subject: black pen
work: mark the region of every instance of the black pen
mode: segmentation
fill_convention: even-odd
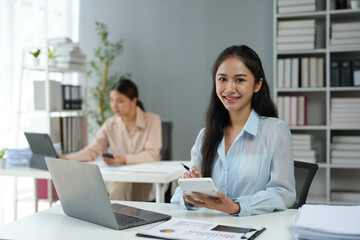
[[[186,170],[190,172],[192,172],[190,168],[186,165],[182,163],[181,163]]]

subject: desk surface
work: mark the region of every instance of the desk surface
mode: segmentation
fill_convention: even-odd
[[[150,164],[155,165],[161,164],[163,168],[166,164],[170,167],[168,172],[136,172],[136,165],[131,165],[127,166],[128,171],[121,171],[121,169],[117,170],[113,167],[104,168],[100,168],[102,175],[104,181],[134,182],[137,183],[168,183],[175,180],[181,176],[184,170],[180,163],[181,162],[188,162],[186,161],[161,161],[152,163]],[[0,169],[0,175],[12,176],[31,177],[41,179],[51,179],[50,173],[46,170],[36,169],[24,166],[8,166],[4,169]],[[129,171],[130,168],[134,168],[134,171]]]
[[[85,239],[89,240],[94,239],[124,239],[128,240],[135,239],[150,239],[146,238],[135,237],[135,234],[144,230],[157,224],[155,223],[124,230],[115,230],[91,223],[66,216],[64,214],[60,205],[54,207],[36,214],[6,225],[0,228],[0,239],[45,239],[49,240],[54,239]],[[183,209],[178,205],[162,203],[134,202],[120,202],[120,203],[172,215],[173,217],[212,222],[224,224],[233,224],[241,226],[262,226],[267,228],[261,235],[256,238],[258,240],[268,240],[272,239],[285,240],[291,239],[293,217],[298,211],[293,209],[285,211],[247,217],[236,217],[217,211],[205,209],[201,209],[198,211],[187,211]]]

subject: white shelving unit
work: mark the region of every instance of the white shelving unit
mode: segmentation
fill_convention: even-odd
[[[27,56],[29,49],[24,49],[21,70],[20,89],[19,87],[20,94],[20,98],[22,97],[24,89],[23,84],[28,86],[35,80],[44,80],[45,84],[45,99],[45,110],[40,110],[26,109],[24,112],[21,105],[23,101],[20,99],[19,104],[19,110],[17,122],[17,128],[18,132],[23,130],[20,124],[21,119],[22,115],[28,114],[32,115],[29,117],[37,117],[44,118],[46,123],[43,129],[47,129],[44,131],[51,136],[52,129],[51,118],[68,117],[81,117],[86,116],[87,111],[86,106],[86,93],[87,89],[86,76],[85,69],[84,71],[80,71],[72,69],[65,69],[59,68],[55,66],[48,66],[47,55],[42,59],[43,64],[38,66],[29,64],[30,61],[28,61],[31,56]],[[81,109],[72,109],[51,111],[50,106],[50,98],[55,97],[50,95],[50,86],[49,81],[54,78],[51,75],[55,73],[59,75],[55,78],[61,78],[57,80],[63,84],[66,75],[77,73],[78,75],[75,83],[70,81],[71,84],[79,85],[83,88],[81,92],[82,100]],[[40,72],[40,79],[28,79],[24,76],[26,72]],[[48,48],[41,48],[42,52]],[[24,84],[27,81],[31,81],[30,83]],[[70,84],[67,81],[66,84]]]
[[[309,12],[282,14],[277,14],[277,0],[274,0],[273,9],[274,16],[273,29],[274,37],[273,41],[274,61],[273,77],[274,99],[278,96],[294,96],[305,95],[307,98],[307,119],[308,125],[302,126],[290,126],[292,133],[309,133],[315,135],[315,142],[319,155],[318,161],[319,169],[312,184],[309,194],[307,202],[312,203],[339,204],[353,204],[357,202],[345,201],[334,201],[331,197],[331,192],[335,190],[350,191],[354,191],[360,193],[360,164],[331,164],[331,142],[332,136],[339,135],[360,135],[360,125],[356,128],[335,128],[331,126],[330,112],[331,110],[331,99],[338,97],[360,97],[360,87],[330,87],[330,64],[332,59],[351,58],[360,58],[360,44],[349,46],[342,46],[334,47],[330,45],[330,26],[333,21],[360,21],[360,9],[352,10],[353,9],[335,10],[335,0],[316,0],[316,12]],[[324,73],[324,87],[308,88],[278,88],[277,83],[277,62],[278,58],[290,58],[293,57],[323,57],[325,66]],[[291,50],[281,51],[277,50],[277,31],[278,21],[287,20],[304,20],[307,19],[315,19],[316,30],[316,45],[315,49],[309,50]]]

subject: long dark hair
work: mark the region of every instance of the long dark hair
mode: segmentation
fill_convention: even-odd
[[[217,58],[212,68],[212,78],[213,88],[211,93],[209,106],[206,115],[206,120],[205,133],[201,150],[203,160],[202,161],[202,175],[205,177],[210,177],[212,172],[213,165],[217,150],[219,144],[224,135],[225,127],[229,124],[230,118],[228,111],[219,99],[216,93],[215,79],[218,68],[225,59],[232,57],[238,57],[254,75],[255,80],[255,84],[259,82],[261,78],[264,80],[259,91],[253,94],[251,101],[251,106],[260,116],[273,117],[277,117],[277,113],[276,108],[272,100],[271,100],[269,88],[267,83],[261,61],[256,52],[247,46],[242,45],[240,46],[232,46],[224,50]]]
[[[145,110],[143,103],[139,100],[139,95],[137,87],[134,82],[133,82],[129,79],[120,79],[119,81],[114,84],[111,88],[111,90],[115,90],[125,95],[131,99],[137,98],[137,106],[139,106],[144,112]]]

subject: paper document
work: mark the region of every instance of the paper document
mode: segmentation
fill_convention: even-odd
[[[243,227],[227,225],[220,225],[212,223],[199,221],[188,220],[184,219],[173,218],[168,221],[146,230],[136,235],[139,236],[156,237],[166,239],[175,239],[198,240],[205,240],[238,239],[254,239],[258,235],[266,229],[262,227]]]
[[[182,166],[177,162],[173,162],[157,161],[159,162],[146,163],[142,164],[124,165],[123,165],[116,167],[107,168],[107,170],[112,171],[131,172],[135,172],[156,173],[168,173],[173,172],[179,170],[183,170]]]
[[[309,205],[305,204],[300,208],[298,213],[294,220],[294,227],[293,234],[296,238],[333,240],[334,239],[360,239],[360,206],[341,206],[319,205]]]

